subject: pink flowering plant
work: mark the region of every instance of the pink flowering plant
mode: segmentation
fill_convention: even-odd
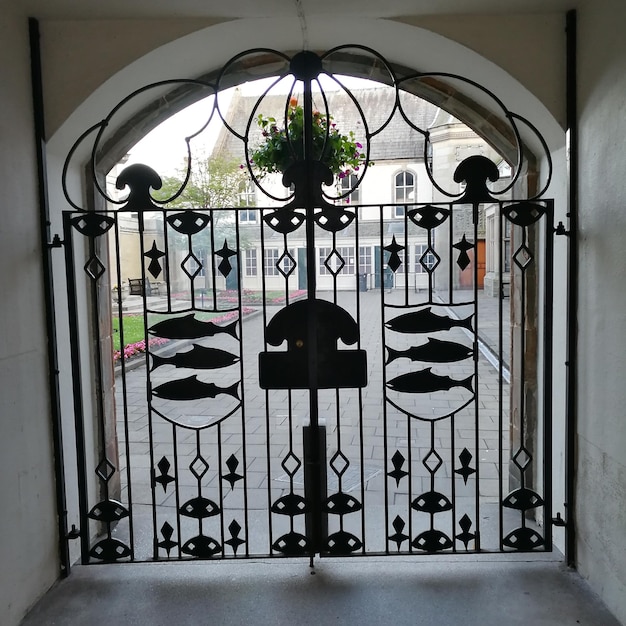
[[[264,140],[251,155],[251,162],[258,169],[262,176],[272,173],[284,173],[288,166],[297,160],[302,160],[304,156],[303,128],[304,124],[304,110],[298,103],[296,97],[291,97],[287,113],[287,124],[285,128],[279,127],[276,118],[258,115],[257,122]],[[339,132],[332,116],[323,114],[318,111],[313,111],[312,133],[314,157],[329,167],[333,174],[341,179],[359,170],[365,159],[362,149],[363,145],[356,140],[353,130],[346,134]]]
[[[145,339],[137,342],[125,345],[123,350],[115,350],[113,354],[113,360],[116,362],[122,359],[126,360],[146,352],[146,344]],[[151,348],[160,345],[167,343],[169,340],[161,338],[153,338],[148,340],[148,344]]]

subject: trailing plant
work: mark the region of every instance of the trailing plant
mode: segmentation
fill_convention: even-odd
[[[251,161],[262,176],[272,173],[283,173],[293,162],[304,159],[304,108],[297,103],[297,98],[291,98],[288,106],[286,127],[279,127],[276,118],[258,114],[257,123],[265,140],[251,154]],[[313,157],[323,163],[339,178],[343,178],[359,170],[365,159],[365,155],[361,152],[362,144],[356,141],[354,132],[350,130],[347,134],[340,132],[332,116],[313,110],[312,133]]]

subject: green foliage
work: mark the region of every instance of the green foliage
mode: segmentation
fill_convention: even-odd
[[[304,110],[293,97],[289,104],[286,128],[279,128],[275,117],[266,117],[259,113],[257,123],[265,140],[251,155],[252,162],[262,176],[271,173],[282,173],[295,161],[303,159],[304,147],[303,129],[304,123]],[[312,124],[313,156],[329,167],[333,174],[341,178],[359,170],[360,166],[364,162],[365,156],[361,151],[362,145],[356,141],[353,130],[344,135],[338,130],[332,116],[323,114],[314,110]]]
[[[190,178],[180,196],[167,204],[166,208],[194,209],[198,210],[207,209],[235,208],[243,206],[242,195],[250,179],[237,160],[220,156],[209,156],[201,152],[193,155]],[[224,240],[235,241],[235,213],[230,211],[216,211],[213,215],[213,233],[216,244],[219,248]],[[188,168],[184,165],[177,170],[177,176],[163,177],[161,189],[153,193],[155,200],[162,202],[175,195],[182,188]],[[194,237],[194,243],[197,247],[210,248],[210,229],[206,228]],[[188,243],[183,236],[172,234],[174,246],[184,249]],[[249,243],[243,234],[240,239],[240,248],[247,248]]]
[[[241,194],[245,189],[248,182],[248,178],[245,172],[239,167],[239,163],[235,160],[219,156],[208,156],[202,153],[197,153],[193,158],[190,178],[181,195],[168,204],[168,208],[191,208],[195,209],[233,207],[238,207],[242,205]],[[163,201],[175,195],[183,185],[187,170],[184,165],[177,170],[177,175],[163,178],[163,183],[161,189],[153,193],[154,199]]]

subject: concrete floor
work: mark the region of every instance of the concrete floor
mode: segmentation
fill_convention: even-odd
[[[552,557],[509,555],[505,558],[486,555],[469,559],[424,557],[413,559],[399,557],[317,561],[313,571],[305,560],[288,560],[236,562],[203,562],[76,566],[70,578],[60,582],[43,598],[23,622],[21,626],[97,626],[107,624],[126,626],[279,625],[320,626],[329,624],[449,626],[560,626],[565,625],[620,626],[580,578]]]

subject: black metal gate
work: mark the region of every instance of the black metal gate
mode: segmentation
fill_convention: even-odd
[[[262,129],[261,139],[280,135],[288,157],[282,180],[287,200],[249,206],[174,208],[153,196],[163,181],[154,170],[139,164],[125,168],[115,182],[130,191],[116,209],[85,210],[77,204],[65,213],[63,242],[66,254],[78,449],[83,562],[340,555],[458,553],[551,550],[551,349],[551,327],[553,204],[539,193],[520,200],[509,198],[516,182],[521,187],[522,152],[509,184],[497,186],[499,168],[483,155],[463,159],[454,172],[457,193],[446,192],[434,179],[430,157],[430,134],[410,120],[398,95],[385,122],[373,130],[355,97],[349,96],[363,121],[362,138],[342,136],[360,149],[349,172],[329,164],[336,120],[324,93],[313,88],[337,49],[321,57],[305,52],[290,58],[274,53],[287,64],[282,76],[294,81],[279,116]],[[422,202],[398,195],[387,203],[347,202],[371,172],[370,146],[396,115],[423,138],[426,170],[444,201]],[[492,217],[497,297],[489,298],[480,287],[478,255],[486,211]],[[88,339],[95,376],[94,419],[86,420],[80,358]],[[265,183],[253,158],[256,105],[238,137],[246,151],[245,169],[258,187]],[[397,95],[408,81],[442,75],[419,75],[392,82]],[[507,110],[517,140],[522,119]],[[140,342],[128,339],[134,324],[143,328]],[[290,124],[294,114],[303,116],[300,134]],[[94,176],[99,196],[115,201]],[[117,353],[110,348],[112,331],[120,339]],[[91,324],[84,324],[84,311],[92,307]],[[503,267],[510,262],[510,288]],[[91,129],[101,134],[107,120]]]

